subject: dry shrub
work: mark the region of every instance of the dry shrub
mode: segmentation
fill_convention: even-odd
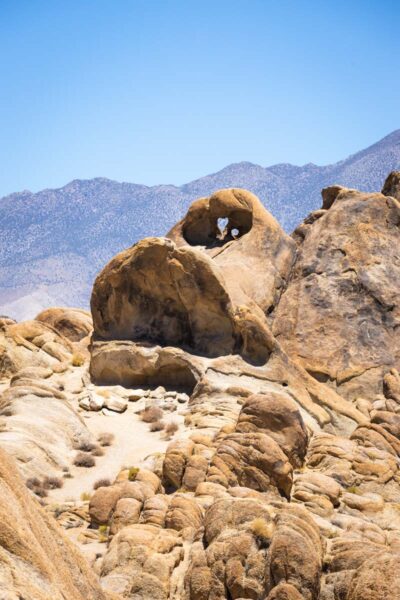
[[[165,425],[163,421],[161,420],[159,420],[151,423],[149,428],[151,432],[161,431],[164,429]]]
[[[268,522],[263,518],[255,518],[250,524],[250,529],[256,539],[260,545],[264,546],[268,546],[272,537],[273,533],[273,522]]]
[[[152,423],[160,420],[163,416],[163,412],[161,408],[155,406],[151,406],[142,411],[141,416],[142,421],[143,421],[147,423]]]
[[[94,491],[95,490],[101,487],[107,487],[111,486],[111,482],[110,479],[106,478],[105,478],[97,480],[94,484],[93,487]]]
[[[87,441],[84,441],[74,444],[75,449],[79,450],[83,452],[92,452],[97,446],[97,445],[91,442]]]
[[[105,525],[100,525],[98,529],[99,533],[99,542],[103,543],[108,541],[109,529],[108,525],[103,524]]]
[[[42,480],[41,482],[37,477],[31,477],[33,478],[28,478],[25,483],[27,487],[35,493],[38,497],[43,498],[47,496],[47,490],[44,488]]]
[[[77,352],[72,355],[71,363],[72,362],[73,367],[79,367],[83,365],[85,361],[85,359],[83,355]]]
[[[100,445],[104,447],[107,446],[111,446],[113,442],[115,437],[114,434],[107,432],[100,434],[97,439]]]
[[[91,494],[87,492],[83,492],[80,497],[82,501],[89,501],[91,497]]]
[[[63,480],[57,477],[53,476],[48,476],[43,479],[43,487],[46,489],[57,489],[62,488],[63,484],[64,484]]]
[[[100,446],[96,446],[91,452],[92,456],[101,457],[99,456],[104,456],[105,452]]]
[[[131,467],[129,468],[128,477],[129,481],[135,481],[136,478],[138,473],[139,473],[140,469],[136,467]]]
[[[168,423],[165,428],[165,432],[167,437],[172,437],[177,430],[178,432],[179,426],[175,421]]]
[[[93,467],[95,464],[95,459],[91,455],[84,452],[78,452],[73,462],[74,466],[89,468]]]
[[[41,481],[36,477],[31,477],[26,480],[26,482],[25,482],[27,487],[32,490],[36,487],[42,486],[41,485]]]

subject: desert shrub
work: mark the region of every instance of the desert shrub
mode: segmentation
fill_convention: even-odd
[[[351,486],[345,490],[349,493],[350,493],[358,495],[362,495],[362,494],[359,488],[355,486]]]
[[[42,485],[40,480],[36,477],[31,477],[26,480],[26,482],[25,482],[27,487],[32,490],[36,487],[40,487]]]
[[[108,535],[109,529],[107,525],[100,525],[98,529],[99,533],[99,541],[102,542],[106,542],[108,538]]]
[[[33,478],[29,478],[25,481],[26,485],[30,490],[34,492],[34,494],[40,498],[44,498],[48,495],[47,491],[44,486],[42,481],[36,477],[31,477]]]
[[[173,421],[173,422],[168,423],[165,428],[165,433],[167,437],[172,437],[177,430],[178,432],[179,427],[177,423]]]
[[[6,407],[1,411],[1,415],[6,417],[10,417],[14,415],[14,412],[11,407]]]
[[[250,524],[250,529],[260,546],[268,546],[272,537],[273,531],[273,526],[272,522],[268,523],[264,518],[255,518]]]
[[[139,474],[140,469],[136,467],[131,467],[129,468],[128,477],[129,481],[133,481],[136,479],[138,472]]]
[[[164,429],[165,425],[163,421],[161,420],[160,420],[150,423],[150,427],[149,428],[151,432],[161,431]]]
[[[107,432],[100,434],[97,439],[100,445],[104,447],[105,446],[111,446],[113,442],[115,437],[114,434]]]
[[[91,453],[93,457],[94,456],[99,457],[104,455],[105,453],[105,452],[100,446],[96,446],[92,451]]]
[[[55,489],[62,488],[63,484],[64,483],[62,479],[54,476],[48,476],[43,479],[43,487],[46,489]]]
[[[93,487],[94,491],[95,490],[101,487],[107,487],[111,486],[111,482],[110,479],[106,478],[105,478],[97,480],[94,484]]]
[[[80,467],[84,467],[89,468],[94,466],[95,464],[95,459],[90,454],[83,452],[78,452],[73,462],[74,465]]]
[[[89,501],[91,497],[91,494],[87,492],[83,492],[80,497],[82,501]]]
[[[155,406],[151,406],[142,411],[141,416],[142,421],[143,421],[147,423],[152,423],[161,420],[162,416],[163,416],[163,412],[161,408]]]
[[[71,362],[74,367],[79,367],[83,365],[85,361],[84,357],[82,354],[75,352],[72,356]]]
[[[75,449],[80,450],[83,452],[92,452],[97,446],[96,444],[89,441],[80,441],[74,444]]]

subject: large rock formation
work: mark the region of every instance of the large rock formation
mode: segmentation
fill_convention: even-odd
[[[167,239],[148,238],[115,257],[98,276],[94,286],[91,303],[94,323],[94,340],[126,340],[157,343],[163,346],[177,346],[196,354],[212,357],[237,353],[254,362],[264,363],[271,349],[271,337],[264,315],[274,307],[286,282],[294,256],[294,244],[253,195],[243,190],[221,190],[209,198],[196,201],[191,207],[185,219],[170,232]],[[218,219],[226,220],[225,229],[219,230]]]
[[[391,368],[400,368],[400,343],[397,332],[400,322],[400,305],[398,291],[400,284],[399,237],[400,205],[397,199],[380,194],[367,194],[336,186],[322,191],[324,210],[296,231],[298,241],[298,256],[289,285],[282,297],[275,314],[273,329],[275,335],[290,356],[294,357],[315,377],[337,388],[343,396],[355,399],[359,396],[370,399],[383,391],[383,377]]]
[[[160,474],[162,487],[145,494],[139,481],[134,491],[117,481],[111,488],[98,489],[92,501],[92,522],[108,523],[115,534],[99,569],[105,586],[128,598],[149,597],[151,588],[159,599],[216,600],[227,598],[329,600],[382,599],[387,597],[387,578],[376,576],[375,562],[388,573],[400,550],[399,481],[400,393],[397,290],[399,286],[400,206],[396,196],[396,174],[390,175],[382,193],[367,194],[334,186],[323,191],[323,208],[311,214],[289,239],[253,195],[241,190],[223,190],[193,203],[184,219],[164,238],[148,238],[117,256],[96,279],[92,297],[94,332],[92,342],[91,375],[97,382],[181,386],[191,394],[185,432],[168,445]],[[399,575],[390,575],[390,588],[397,594]],[[124,548],[131,548],[126,562],[120,558]]]
[[[153,414],[148,435],[164,436],[136,466],[117,464],[113,477],[99,480],[89,502],[52,510],[65,526],[86,528],[78,539],[94,544],[92,562],[105,590],[133,600],[377,600],[400,598],[400,575],[396,566],[400,556],[400,347],[396,336],[400,317],[397,289],[400,282],[400,209],[397,172],[390,175],[381,193],[364,193],[335,186],[324,189],[322,208],[310,214],[289,238],[251,193],[237,189],[223,190],[194,202],[185,217],[163,238],[147,238],[117,255],[96,278],[92,296],[93,332],[90,344],[90,380],[84,366],[91,323],[86,314],[58,308],[43,312],[35,321],[19,324],[4,319],[2,326],[3,419],[0,444],[18,458],[21,472],[39,474],[46,468],[61,468],[76,439],[91,447],[90,410],[108,420],[113,405],[127,446],[135,447],[139,419]],[[24,417],[31,406],[39,420],[30,430]],[[164,418],[173,413],[180,420],[163,434]],[[78,409],[87,411],[85,422],[76,412],[77,396],[83,388]],[[83,366],[73,368],[74,357],[79,350]],[[44,430],[51,421],[54,438]]]
[[[74,309],[50,309],[40,314],[35,320],[18,323],[5,319],[0,322],[0,435],[0,446],[16,458],[22,473],[26,478],[40,476],[58,475],[67,470],[73,448],[80,444],[92,442],[92,437],[82,419],[68,401],[69,391],[83,391],[83,384],[80,372],[74,373],[73,363],[75,359],[84,360],[91,330],[91,319],[87,312]]]

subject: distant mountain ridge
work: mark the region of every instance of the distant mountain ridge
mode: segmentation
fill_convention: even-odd
[[[380,190],[387,175],[391,170],[400,168],[400,130],[396,130],[375,144],[337,163],[328,166],[279,164],[266,168],[247,162],[232,164],[219,171],[178,187],[171,185],[148,186],[129,183],[120,183],[107,179],[75,180],[59,189],[47,189],[34,194],[28,191],[15,193],[0,199],[0,312],[19,319],[32,317],[42,308],[52,305],[88,306],[92,283],[97,271],[118,251],[131,245],[142,237],[164,235],[174,223],[180,219],[194,199],[225,187],[243,187],[255,193],[288,233],[311,211],[320,206],[320,189],[335,183],[367,191]]]

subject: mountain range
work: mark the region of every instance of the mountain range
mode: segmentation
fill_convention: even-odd
[[[339,162],[327,166],[279,164],[265,168],[249,162],[232,164],[219,171],[178,187],[173,185],[147,186],[98,178],[87,180],[75,180],[58,189],[48,189],[35,193],[25,191],[12,194],[0,199],[0,313],[18,319],[30,318],[47,306],[58,305],[87,307],[94,277],[100,268],[118,251],[130,246],[142,237],[163,235],[182,217],[193,200],[221,188],[242,187],[254,192],[287,232],[292,231],[308,213],[321,205],[320,192],[323,187],[334,183],[367,191],[380,190],[388,173],[400,167],[400,130],[396,130],[375,144]]]

